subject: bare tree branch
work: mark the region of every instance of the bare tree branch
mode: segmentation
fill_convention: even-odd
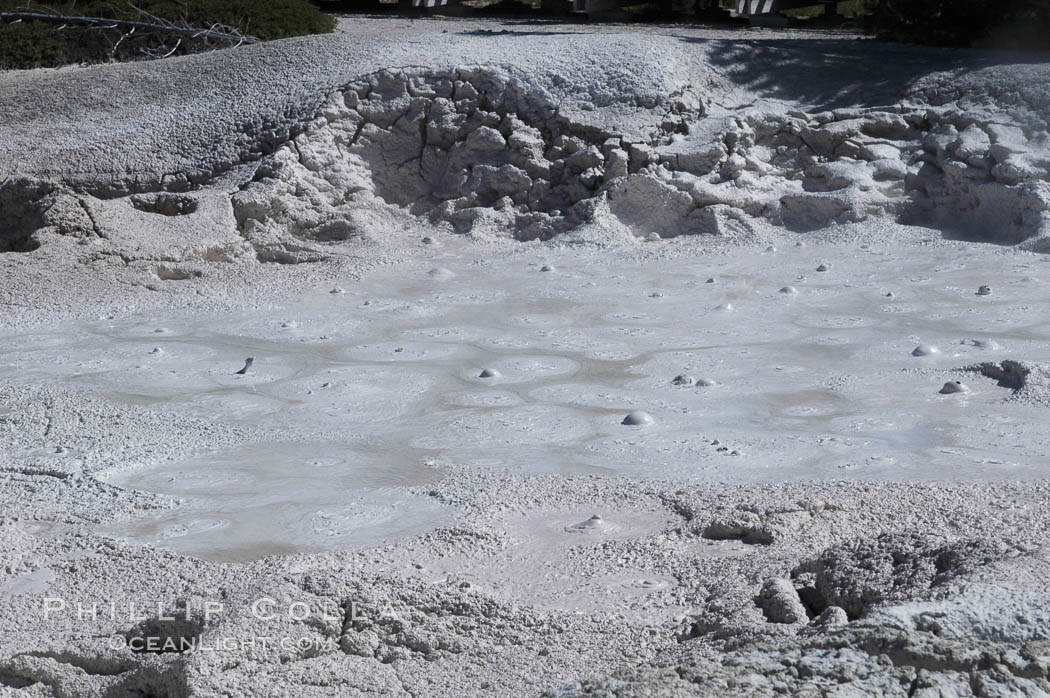
[[[164,58],[169,57],[175,53],[181,45],[183,40],[182,38],[179,38],[175,45],[172,49],[162,56],[159,57]],[[237,44],[238,46],[241,44]]]
[[[184,26],[156,18],[152,21],[119,20],[96,17],[70,16],[33,11],[20,11],[18,12],[0,12],[0,24],[12,23],[24,21],[36,21],[62,25],[75,25],[109,29],[141,30],[173,34],[178,36],[225,42],[236,45],[258,43],[260,39],[242,33],[235,28],[218,25],[207,28]]]

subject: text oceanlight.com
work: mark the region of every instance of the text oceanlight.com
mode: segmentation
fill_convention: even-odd
[[[265,652],[273,650],[288,652],[303,652],[310,651],[331,652],[338,649],[338,642],[331,638],[315,637],[265,636],[253,636],[244,638],[224,637],[205,639],[199,637],[143,636],[126,637],[122,635],[113,635],[108,640],[109,647],[114,650],[129,649],[134,652],[166,653],[171,652],[185,653],[189,652],[246,651]]]

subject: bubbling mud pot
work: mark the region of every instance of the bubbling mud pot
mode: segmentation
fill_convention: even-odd
[[[72,325],[57,332],[7,336],[4,344],[21,349],[0,354],[0,375],[6,380],[41,380],[96,389],[124,404],[162,405],[202,419],[296,431],[304,441],[255,445],[225,453],[198,452],[156,467],[113,473],[106,482],[178,498],[184,503],[149,520],[117,526],[109,532],[217,559],[240,559],[279,552],[336,549],[437,526],[448,513],[434,502],[401,489],[440,479],[439,471],[419,464],[433,459],[533,474],[619,474],[681,482],[781,482],[804,478],[910,480],[1032,478],[1050,451],[1050,439],[1031,439],[1026,450],[1005,460],[988,430],[1038,432],[1039,414],[1009,400],[1015,393],[988,376],[968,375],[965,391],[958,378],[970,364],[1020,357],[1033,364],[1050,361],[1042,318],[1050,309],[1050,295],[1041,285],[1021,280],[1026,261],[998,269],[996,300],[976,307],[969,287],[982,270],[977,250],[914,258],[872,245],[863,277],[836,272],[810,276],[811,249],[791,248],[758,266],[751,251],[726,253],[714,264],[668,261],[622,269],[584,254],[558,259],[559,275],[538,275],[520,259],[478,262],[462,244],[449,243],[440,257],[441,275],[428,268],[371,273],[339,295],[318,287],[286,305],[216,321],[209,317],[135,316]],[[309,441],[309,432],[336,428],[350,437],[343,443]],[[789,298],[778,292],[784,279],[794,280],[800,292]],[[231,371],[246,353],[255,357],[248,372]],[[919,332],[945,349],[923,344],[908,352]],[[715,265],[721,281],[717,286],[702,283]],[[730,300],[739,311],[728,315],[716,309]],[[77,359],[75,347],[90,348],[91,360]],[[719,378],[692,380],[683,371]],[[995,350],[975,341],[996,340]]]

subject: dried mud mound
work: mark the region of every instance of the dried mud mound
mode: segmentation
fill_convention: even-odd
[[[830,607],[841,607],[850,619],[862,617],[873,607],[879,604],[910,599],[922,592],[945,585],[953,579],[981,566],[1000,560],[1007,555],[1007,548],[1000,544],[977,540],[949,543],[915,534],[885,534],[875,539],[862,539],[828,549],[817,558],[801,565],[793,571],[794,582],[802,601],[813,615],[818,615]]]
[[[259,135],[240,163],[219,163],[209,175],[164,176],[84,189],[29,179],[8,180],[0,189],[10,223],[0,232],[0,250],[29,251],[42,245],[47,233],[107,237],[91,214],[94,206],[124,200],[137,211],[192,221],[200,209],[224,209],[225,260],[244,254],[262,261],[293,262],[322,258],[327,245],[371,234],[387,234],[392,222],[418,220],[447,225],[459,233],[486,231],[523,240],[548,239],[596,221],[611,229],[640,236],[706,234],[748,238],[762,225],[801,231],[876,218],[940,227],[952,233],[1045,251],[1050,247],[1050,136],[1046,131],[952,103],[937,105],[914,102],[813,113],[761,104],[729,109],[718,102],[725,96],[683,80],[678,89],[662,94],[609,93],[593,100],[564,100],[522,70],[475,67],[443,70],[412,68],[377,71],[335,90],[313,119],[288,123]],[[216,258],[215,245],[199,247],[194,254],[206,261]],[[219,192],[215,182],[233,179],[237,189]],[[198,203],[193,191],[215,201]]]
[[[636,234],[745,234],[759,220],[799,231],[885,215],[906,222],[932,222],[964,228],[977,235],[1011,243],[1041,239],[1050,229],[1050,172],[1032,154],[1049,146],[1044,135],[978,121],[976,116],[947,109],[897,106],[818,113],[723,110],[689,87],[658,101],[631,105],[654,112],[649,138],[639,139],[574,121],[522,83],[486,70],[442,72],[383,71],[347,86],[309,129],[263,161],[252,182],[232,198],[240,230],[248,240],[272,240],[286,234],[311,240],[343,240],[363,233],[376,205],[393,206],[465,232],[487,222],[513,231],[519,239],[550,238],[607,213]]]

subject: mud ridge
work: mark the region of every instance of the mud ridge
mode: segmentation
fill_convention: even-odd
[[[258,261],[288,263],[325,258],[320,247],[388,230],[391,221],[417,219],[446,224],[459,233],[488,230],[522,240],[549,239],[597,219],[641,237],[706,234],[746,238],[761,223],[801,232],[879,217],[909,224],[935,225],[955,235],[1045,250],[1050,224],[1050,147],[1045,134],[994,122],[950,106],[896,105],[815,113],[754,107],[727,111],[689,86],[658,101],[622,96],[628,108],[650,112],[648,137],[635,139],[581,121],[537,86],[492,68],[442,69],[404,68],[368,74],[334,92],[316,119],[258,135],[243,163],[217,163],[210,181],[248,166],[230,200],[237,234],[255,248]],[[7,183],[2,190],[14,214],[0,237],[3,251],[29,251],[40,245],[36,232],[50,226],[65,234],[100,235],[88,204],[94,199],[128,196],[135,209],[174,218],[193,217],[199,202],[186,191],[214,186],[167,177],[136,184],[135,192],[75,193],[56,185],[30,181]]]

